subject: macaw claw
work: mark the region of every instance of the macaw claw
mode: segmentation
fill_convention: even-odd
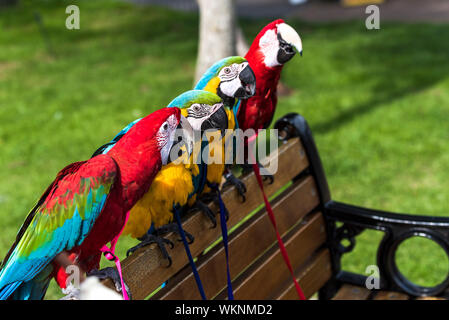
[[[87,273],[87,276],[94,276],[102,280],[109,278],[113,281],[114,284],[117,292],[122,292],[121,279],[119,274],[116,268],[111,267],[107,267],[101,270],[95,269]],[[131,299],[131,291],[125,281],[124,283],[125,289],[127,293],[129,298]]]
[[[175,223],[172,223],[165,225],[156,229],[155,232],[156,234],[160,236],[171,232],[175,233],[180,236],[180,231],[177,224]],[[188,244],[192,244],[194,241],[194,236],[184,230],[184,233],[187,239]],[[182,241],[182,239],[178,239],[178,241]]]
[[[246,186],[241,180],[237,178],[230,172],[229,172],[224,175],[226,181],[223,185],[223,188],[231,185],[235,186],[239,196],[241,197],[243,204],[246,200],[246,198],[245,194],[247,191]]]
[[[208,206],[203,200],[207,200],[210,199],[214,201],[215,200],[211,198],[211,195],[206,194],[206,195],[202,197],[202,200],[198,199],[195,203],[189,210],[190,211],[196,210],[197,209],[207,216],[206,217],[212,222],[212,229],[217,227],[217,221],[215,215],[216,215]]]
[[[129,249],[126,254],[128,256],[132,253],[133,253],[140,248],[144,247],[151,244],[156,243],[161,252],[162,255],[164,259],[168,260],[168,267],[172,265],[172,260],[166,248],[166,244],[167,245],[172,249],[173,249],[174,245],[172,241],[168,239],[152,234],[147,233],[142,237],[138,239],[142,241],[141,242],[135,246]]]

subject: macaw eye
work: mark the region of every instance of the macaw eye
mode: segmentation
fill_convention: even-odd
[[[197,112],[200,111],[201,108],[199,104],[196,104],[192,105],[192,107],[193,111]]]
[[[166,121],[162,126],[162,130],[167,131],[168,129],[168,124]]]
[[[231,69],[228,67],[227,67],[223,69],[224,73],[226,74],[230,74],[231,73]]]

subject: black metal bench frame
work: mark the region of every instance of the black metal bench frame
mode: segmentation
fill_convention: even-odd
[[[414,236],[425,237],[435,242],[443,248],[449,257],[449,218],[401,214],[369,209],[331,200],[330,192],[319,154],[310,129],[305,119],[300,114],[290,113],[278,120],[275,124],[275,128],[281,132],[282,140],[297,137],[301,139],[310,163],[309,171],[315,178],[320,198],[320,209],[323,213],[326,222],[327,244],[331,254],[332,277],[319,292],[319,299],[331,299],[343,284],[351,284],[364,287],[368,276],[344,271],[341,266],[341,259],[344,254],[353,250],[356,244],[356,236],[366,229],[382,231],[384,235],[377,251],[377,263],[380,274],[380,290],[395,291],[405,293],[411,296],[434,296],[443,295],[449,284],[449,273],[444,281],[433,287],[422,287],[411,282],[400,272],[395,261],[395,254],[398,247],[402,242]],[[344,246],[343,241],[350,243]]]

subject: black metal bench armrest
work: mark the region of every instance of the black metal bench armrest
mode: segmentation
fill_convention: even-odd
[[[377,252],[377,264],[379,268],[381,288],[388,290],[401,291],[414,296],[437,295],[443,292],[449,285],[449,276],[439,285],[432,287],[422,287],[411,282],[400,273],[395,261],[395,254],[398,247],[403,241],[416,236],[428,238],[441,246],[449,257],[449,218],[394,213],[370,209],[342,203],[330,200],[324,206],[324,213],[326,217],[329,236],[328,241],[334,264],[337,270],[337,278],[342,281],[358,278],[351,274],[341,270],[340,258],[343,254],[351,251],[355,245],[355,237],[366,229],[371,229],[383,231],[384,235]],[[349,245],[342,245],[344,239],[349,240]],[[341,226],[337,227],[337,222],[342,222]]]
[[[390,228],[403,227],[409,228],[412,226],[416,228],[422,227],[425,228],[434,228],[444,230],[449,230],[449,218],[429,216],[395,213],[372,209],[357,206],[331,200],[325,204],[326,214],[330,217],[338,219],[339,221],[350,220],[351,222],[364,224],[379,230],[385,230]]]

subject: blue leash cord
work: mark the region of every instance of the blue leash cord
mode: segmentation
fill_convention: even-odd
[[[203,300],[207,300],[202,283],[200,278],[195,264],[189,248],[189,245],[186,238],[185,233],[182,227],[180,216],[180,210],[178,206],[174,207],[174,213],[176,220],[185,249],[186,253],[188,257],[191,268],[194,275],[197,286],[201,296]]]
[[[231,277],[230,274],[229,261],[228,238],[228,233],[227,229],[226,216],[228,215],[228,211],[221,197],[221,194],[217,184],[207,183],[209,187],[213,190],[217,192],[219,202],[220,216],[220,222],[222,234],[224,248],[225,250],[226,262],[227,282],[227,286],[228,300],[234,300]]]

